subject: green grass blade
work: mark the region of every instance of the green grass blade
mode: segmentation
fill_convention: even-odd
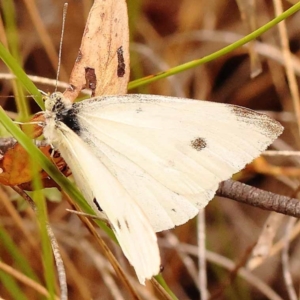
[[[55,298],[55,284],[56,286],[55,272],[53,256],[50,242],[47,230],[48,218],[46,203],[45,198],[41,189],[42,185],[41,181],[37,174],[35,174],[33,184],[35,190],[33,193],[33,199],[36,205],[37,209],[37,215],[39,223],[42,249],[42,258],[44,273],[44,277],[46,282],[47,290],[49,293],[49,299],[54,300]],[[37,166],[36,164],[32,167],[37,170]]]
[[[28,262],[27,258],[21,252],[18,247],[13,241],[7,233],[5,229],[0,225],[0,233],[1,247],[6,249],[16,265],[17,265],[19,270],[20,270],[28,277],[37,282],[39,282],[38,276],[35,273]]]
[[[42,109],[44,109],[44,105],[41,94],[37,88],[28,77],[14,57],[12,56],[2,43],[0,43],[0,58],[7,66],[22,84],[24,88],[28,91],[28,93],[32,95],[37,103],[41,108]]]
[[[0,279],[1,285],[5,287],[8,292],[11,296],[10,300],[11,299],[26,300],[28,300],[27,296],[23,293],[21,288],[19,286],[14,278],[9,274],[1,270],[0,271]]]
[[[183,64],[162,72],[139,79],[133,81],[129,83],[128,88],[130,90],[138,87],[142,85],[145,85],[164,78],[174,75],[203,64],[214,60],[221,57],[253,40],[261,35],[282,21],[298,11],[300,8],[300,1],[289,9],[266,24],[248,35],[237,41],[215,52],[200,59],[194,60],[187,63]]]
[[[157,281],[163,288],[173,300],[178,300],[178,298],[176,296],[167,284],[164,279],[162,275],[160,274],[156,276],[155,277],[155,278]]]
[[[16,19],[15,5],[13,1],[4,1],[2,4],[2,8],[3,16],[5,23],[6,34],[8,42],[8,46],[13,56],[20,65],[23,65],[22,59],[20,53],[19,41],[18,30],[16,24],[17,17]],[[18,111],[20,116],[19,120],[24,121],[28,120],[30,112],[28,102],[24,94],[23,88],[19,84],[18,80],[13,80],[13,88],[15,96]]]

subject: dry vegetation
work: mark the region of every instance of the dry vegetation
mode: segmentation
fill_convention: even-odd
[[[209,294],[216,299],[295,299],[294,289],[299,298],[300,266],[299,222],[287,217],[283,217],[229,200],[215,197],[205,210],[205,214],[172,231],[159,234],[159,241],[164,269],[162,274],[170,288],[179,299],[200,299],[199,285],[198,260],[199,254],[207,259],[206,271]],[[299,13],[287,19],[280,31],[278,25],[260,37],[258,42],[239,49],[214,61],[140,88],[134,92],[179,96],[241,105],[258,110],[266,110],[286,127],[285,133],[272,147],[277,150],[297,150],[299,146],[299,124],[295,120],[298,113],[299,99],[297,83],[300,72],[299,49]],[[140,78],[204,56],[232,43],[272,19],[283,5],[283,11],[298,1],[256,1],[255,9],[248,0],[220,0],[216,1],[194,0],[128,0],[131,37],[131,79]],[[49,220],[58,241],[66,269],[70,299],[130,299],[131,297],[122,284],[114,275],[108,262],[91,235],[76,216],[66,211],[69,206],[66,200],[54,202],[48,199]],[[43,24],[35,25],[37,15],[32,3],[28,1],[15,1],[17,31],[24,68],[27,74],[55,79],[57,68],[57,56],[61,27],[62,1],[37,0],[36,7]],[[38,229],[33,211],[5,186],[0,189],[0,260],[19,271],[18,262],[12,259],[11,250],[4,241],[9,236],[44,284],[44,279]],[[273,165],[267,165],[265,160],[257,161],[253,166],[237,175],[237,179],[279,194],[297,196],[299,164],[297,156],[267,159],[270,163],[279,166],[275,175],[261,175],[274,170]],[[67,82],[76,57],[87,15],[92,1],[70,1],[66,24],[62,55],[61,80]],[[114,251],[117,259],[130,275],[135,289],[141,292],[141,299],[163,299],[150,284],[143,288],[138,284],[135,276],[119,249],[101,232],[105,240]],[[16,280],[28,299],[42,299],[41,295],[28,285]],[[264,243],[259,250],[269,252],[266,259],[252,258],[251,250],[258,240]],[[7,111],[15,111],[13,98],[1,98],[1,103]],[[11,83],[3,79],[0,83],[2,96],[11,93]],[[13,299],[4,284],[0,284],[0,295],[5,299]],[[35,27],[44,25],[46,32],[43,42]],[[53,86],[36,83],[40,89],[49,92],[54,90]],[[286,54],[288,44],[292,53],[292,57]],[[32,111],[36,112],[39,108],[32,102]],[[46,39],[55,47],[54,55]],[[0,272],[0,282],[4,280],[4,272]],[[290,242],[287,238],[292,231],[294,235]],[[1,72],[8,72],[1,63]],[[264,225],[268,219],[267,230],[263,231]],[[205,240],[206,254],[201,244]],[[291,170],[294,176],[287,176]],[[58,197],[52,193],[51,198]]]

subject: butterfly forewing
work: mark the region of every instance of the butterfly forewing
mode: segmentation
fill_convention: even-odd
[[[76,105],[80,127],[84,128],[80,133],[80,137],[89,144],[91,150],[103,163],[118,180],[131,196],[142,208],[156,231],[167,229],[183,223],[194,216],[200,208],[204,207],[213,196],[220,182],[229,178],[260,154],[281,132],[282,128],[280,124],[266,116],[237,106],[218,104],[202,101],[150,95],[126,95],[95,98]]]

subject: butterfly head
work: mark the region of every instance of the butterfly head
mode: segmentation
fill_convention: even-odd
[[[71,108],[72,104],[69,100],[65,98],[63,94],[60,92],[56,92],[48,96],[44,97],[45,107],[46,112],[51,112],[55,113],[59,112],[63,110],[67,110]]]

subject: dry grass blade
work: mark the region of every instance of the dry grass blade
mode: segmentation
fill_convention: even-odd
[[[237,2],[239,9],[240,10],[242,19],[247,26],[248,31],[251,32],[257,29],[257,22],[256,5],[255,1],[251,0],[238,0],[235,2]],[[252,41],[249,45],[250,64],[251,66],[251,77],[253,78],[259,75],[262,71],[262,65],[259,56],[256,52],[254,48],[255,46],[255,41]]]
[[[137,299],[141,300],[139,296],[133,287],[130,283],[127,276],[109,248],[88,219],[87,218],[80,215],[78,215],[78,216],[87,228],[95,238],[95,240],[98,244],[109,261],[114,269],[116,273],[123,283],[131,295],[133,299]],[[72,202],[70,199],[68,200]]]
[[[153,285],[157,290],[160,294],[162,299],[165,300],[173,300],[172,297],[170,297],[162,287],[157,281],[154,277],[153,279],[152,277],[151,282]]]
[[[57,269],[57,272],[60,289],[60,299],[63,300],[67,300],[68,298],[68,291],[66,279],[66,274],[63,261],[60,253],[58,244],[50,224],[46,224],[47,233],[50,241]],[[13,189],[25,199],[31,207],[34,212],[38,214],[38,210],[34,202],[29,196],[28,194],[24,192],[20,187],[14,186]]]
[[[197,238],[198,236],[198,250],[199,248],[198,261],[199,268],[198,275],[199,287],[201,295],[201,299],[206,300],[209,298],[209,294],[207,288],[207,276],[206,253],[206,241],[205,220],[205,211],[201,210],[198,215],[197,219],[198,219],[197,229],[198,233]]]
[[[35,290],[41,295],[48,297],[49,297],[49,294],[47,290],[42,286],[31,279],[25,276],[21,273],[16,270],[10,266],[0,261],[0,269],[5,272],[6,272],[14,277],[27,286],[30,287]],[[56,296],[55,299],[55,300],[59,300],[60,298]]]
[[[287,223],[285,232],[284,237],[285,245],[282,254],[283,275],[285,283],[285,285],[287,289],[289,297],[290,300],[296,300],[298,299],[297,294],[293,285],[292,275],[290,270],[289,261],[289,257],[290,239],[289,237],[294,225],[295,225],[296,221],[296,219],[292,218],[291,217]]]
[[[254,265],[260,264],[267,258],[269,257],[270,252],[272,248],[274,239],[280,225],[284,217],[285,216],[272,212],[269,216],[265,223],[261,233],[257,242],[252,252],[252,256],[249,260],[248,263],[248,268],[252,270]]]
[[[285,62],[286,73],[292,98],[295,114],[297,118],[298,131],[300,136],[300,99],[297,81],[296,76],[293,70],[291,54],[289,47],[288,35],[285,21],[278,24],[280,37],[280,41],[282,45],[282,51]],[[282,4],[281,0],[273,0],[275,11],[277,15],[281,14],[283,10]]]
[[[29,13],[37,31],[40,38],[43,44],[51,62],[54,69],[56,69],[58,65],[58,58],[57,53],[52,40],[51,40],[50,36],[45,27],[42,19],[40,15],[39,14],[35,1],[31,0],[25,0],[24,2],[27,8],[28,13]],[[67,78],[67,74],[63,67],[64,66],[61,66],[61,70],[62,76],[65,80]]]

